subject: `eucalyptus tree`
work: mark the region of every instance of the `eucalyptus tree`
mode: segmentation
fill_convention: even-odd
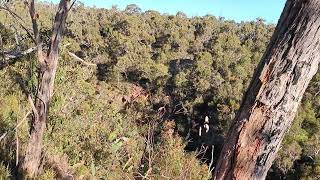
[[[46,124],[48,120],[48,115],[50,103],[54,90],[54,83],[56,72],[58,67],[59,51],[59,46],[62,39],[68,13],[76,0],[72,1],[68,0],[61,0],[58,6],[58,9],[55,16],[53,24],[51,37],[48,50],[42,47],[45,45],[41,39],[40,29],[38,23],[40,16],[36,11],[36,5],[35,0],[30,0],[28,1],[24,1],[25,6],[29,11],[30,19],[31,17],[32,33],[27,27],[23,26],[21,27],[24,29],[35,44],[36,57],[39,65],[38,84],[36,95],[34,97],[30,94],[28,95],[28,99],[31,105],[33,114],[31,123],[30,136],[22,165],[22,168],[28,177],[33,177],[39,174],[42,156],[43,138],[46,127]],[[8,1],[3,3],[1,0],[1,7],[9,13],[14,18],[23,21],[21,17],[13,11],[7,6]]]
[[[311,79],[317,72],[320,59],[320,0],[288,0],[286,4],[272,38],[267,49],[258,66],[233,123],[226,138],[224,146],[216,166],[213,179],[264,179],[276,156],[286,131],[289,129],[294,118],[304,93]]]

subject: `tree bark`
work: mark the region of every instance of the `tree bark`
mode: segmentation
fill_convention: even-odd
[[[43,136],[46,128],[46,124],[48,119],[48,114],[50,101],[53,95],[54,85],[54,81],[57,68],[58,64],[58,54],[59,44],[61,40],[63,31],[70,6],[70,0],[61,0],[59,4],[58,10],[56,14],[53,28],[52,32],[51,41],[50,47],[46,55],[44,55],[40,38],[37,22],[38,15],[36,14],[34,0],[31,0],[29,10],[32,21],[34,33],[35,38],[37,46],[37,56],[40,66],[39,80],[39,85],[36,97],[35,108],[33,108],[33,112],[34,116],[31,127],[30,136],[22,168],[25,173],[28,177],[33,177],[38,175],[41,163],[42,145],[43,147]]]
[[[214,172],[213,179],[218,180],[229,180],[233,179],[244,180],[256,180],[265,179],[267,172],[271,166],[282,141],[285,133],[290,127],[302,98],[305,91],[310,81],[317,71],[320,59],[320,0],[288,0],[283,11],[269,45],[260,63],[257,68],[253,78],[244,97],[240,108],[226,138],[224,147],[221,153]]]

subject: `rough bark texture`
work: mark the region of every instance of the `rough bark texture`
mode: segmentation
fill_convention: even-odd
[[[49,106],[53,93],[54,85],[54,81],[58,63],[58,54],[59,44],[61,40],[62,36],[62,32],[64,28],[67,16],[69,9],[70,0],[61,0],[56,14],[53,28],[52,33],[51,42],[49,50],[45,56],[42,49],[42,45],[40,41],[37,22],[37,16],[34,5],[34,0],[30,1],[30,6],[29,10],[32,21],[34,33],[37,45],[37,56],[40,66],[39,81],[39,85],[36,98],[35,105],[33,109],[34,118],[32,124],[30,137],[27,148],[24,160],[22,167],[27,176],[32,177],[36,176],[39,172],[41,161],[42,156],[43,136],[46,128],[46,124],[48,116]]]
[[[320,59],[320,0],[288,0],[286,4],[268,48],[257,69],[249,87],[245,95],[239,111],[225,141],[226,143],[223,148],[216,166],[213,180],[229,180],[233,179],[246,180],[256,180],[265,179],[266,175],[274,160],[285,133],[290,127],[300,102],[307,87],[310,81],[317,71]]]

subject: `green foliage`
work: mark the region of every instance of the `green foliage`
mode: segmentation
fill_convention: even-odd
[[[186,152],[184,149],[188,141],[185,137],[189,130],[193,131],[189,121],[199,124],[205,116],[209,116],[216,133],[222,136],[226,134],[235,115],[240,106],[241,100],[253,74],[254,69],[261,58],[274,29],[274,25],[269,25],[260,20],[239,23],[209,16],[188,18],[181,12],[176,15],[163,15],[155,11],[142,12],[136,5],[129,5],[126,10],[89,8],[79,2],[71,12],[68,18],[65,36],[61,43],[59,65],[56,77],[54,97],[51,102],[49,120],[45,137],[45,151],[49,154],[68,157],[68,166],[77,179],[94,179],[98,178],[115,179],[133,179],[138,175],[153,179],[209,179],[208,165],[200,163],[195,152]],[[319,91],[320,73],[318,72],[309,86],[295,120],[284,141],[272,170],[287,178],[312,179],[319,177],[320,120],[320,100]],[[33,54],[7,68],[0,70],[0,135],[8,131],[8,136],[1,142],[0,155],[0,177],[7,178],[14,167],[15,156],[15,126],[31,108],[21,87],[26,84],[27,90],[35,94],[38,65]],[[8,51],[16,49],[15,32],[19,34],[20,49],[24,49],[34,46],[25,31],[17,25],[16,30],[9,25],[15,20],[0,10],[0,33],[4,40],[4,50]],[[37,5],[41,35],[45,47],[48,46],[55,6],[49,3],[42,3]],[[153,152],[154,156],[152,161],[142,162],[146,155],[149,127],[152,123],[156,126],[154,132]],[[25,122],[19,127],[20,157],[24,151],[28,137],[29,125]],[[21,1],[9,6],[27,22],[31,21]],[[86,61],[97,64],[97,68],[86,66],[74,60],[68,55],[68,51],[73,52]],[[52,169],[46,166],[40,179],[54,179],[57,173]],[[219,146],[213,138],[204,138],[195,143]],[[141,171],[142,164],[149,168],[145,171]],[[162,107],[166,110],[161,117]],[[174,127],[166,123],[174,122]]]
[[[152,173],[154,173],[154,179],[176,179],[197,180],[201,180],[210,179],[211,174],[206,165],[200,164],[193,153],[187,153],[183,151],[184,145],[181,138],[174,135],[169,132],[172,128],[170,122],[164,124],[164,128],[161,137],[161,142],[157,145],[160,147],[153,162],[154,166],[152,168]]]
[[[7,167],[2,163],[0,163],[0,180],[5,180],[10,178],[11,176],[9,168]]]
[[[55,172],[51,169],[47,169],[44,173],[40,175],[39,180],[55,180],[56,178],[55,179],[56,175]]]

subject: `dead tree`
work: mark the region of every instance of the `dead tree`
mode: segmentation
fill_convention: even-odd
[[[37,48],[37,57],[40,67],[38,80],[39,84],[33,107],[33,116],[31,127],[31,132],[27,147],[26,152],[22,166],[23,171],[25,172],[27,176],[32,177],[36,176],[39,172],[39,168],[41,163],[41,158],[43,142],[43,136],[45,131],[46,125],[48,118],[48,113],[51,99],[53,95],[54,85],[55,76],[58,64],[59,46],[61,40],[67,17],[68,12],[75,1],[71,4],[70,0],[61,0],[59,4],[57,12],[55,16],[54,24],[52,29],[52,33],[51,40],[48,51],[46,53],[42,48],[42,43],[40,37],[38,25],[37,20],[39,16],[36,12],[34,0],[28,1],[30,17],[31,16],[34,38]]]
[[[278,151],[286,131],[289,129],[293,120],[304,93],[310,81],[317,71],[320,59],[320,0],[287,0],[285,7],[282,13],[270,43],[261,61],[257,68],[252,80],[244,97],[240,108],[230,129],[225,141],[226,142],[221,153],[214,172],[213,179],[218,180],[229,180],[233,179],[246,180],[258,180],[265,179],[267,173],[273,162]]]

